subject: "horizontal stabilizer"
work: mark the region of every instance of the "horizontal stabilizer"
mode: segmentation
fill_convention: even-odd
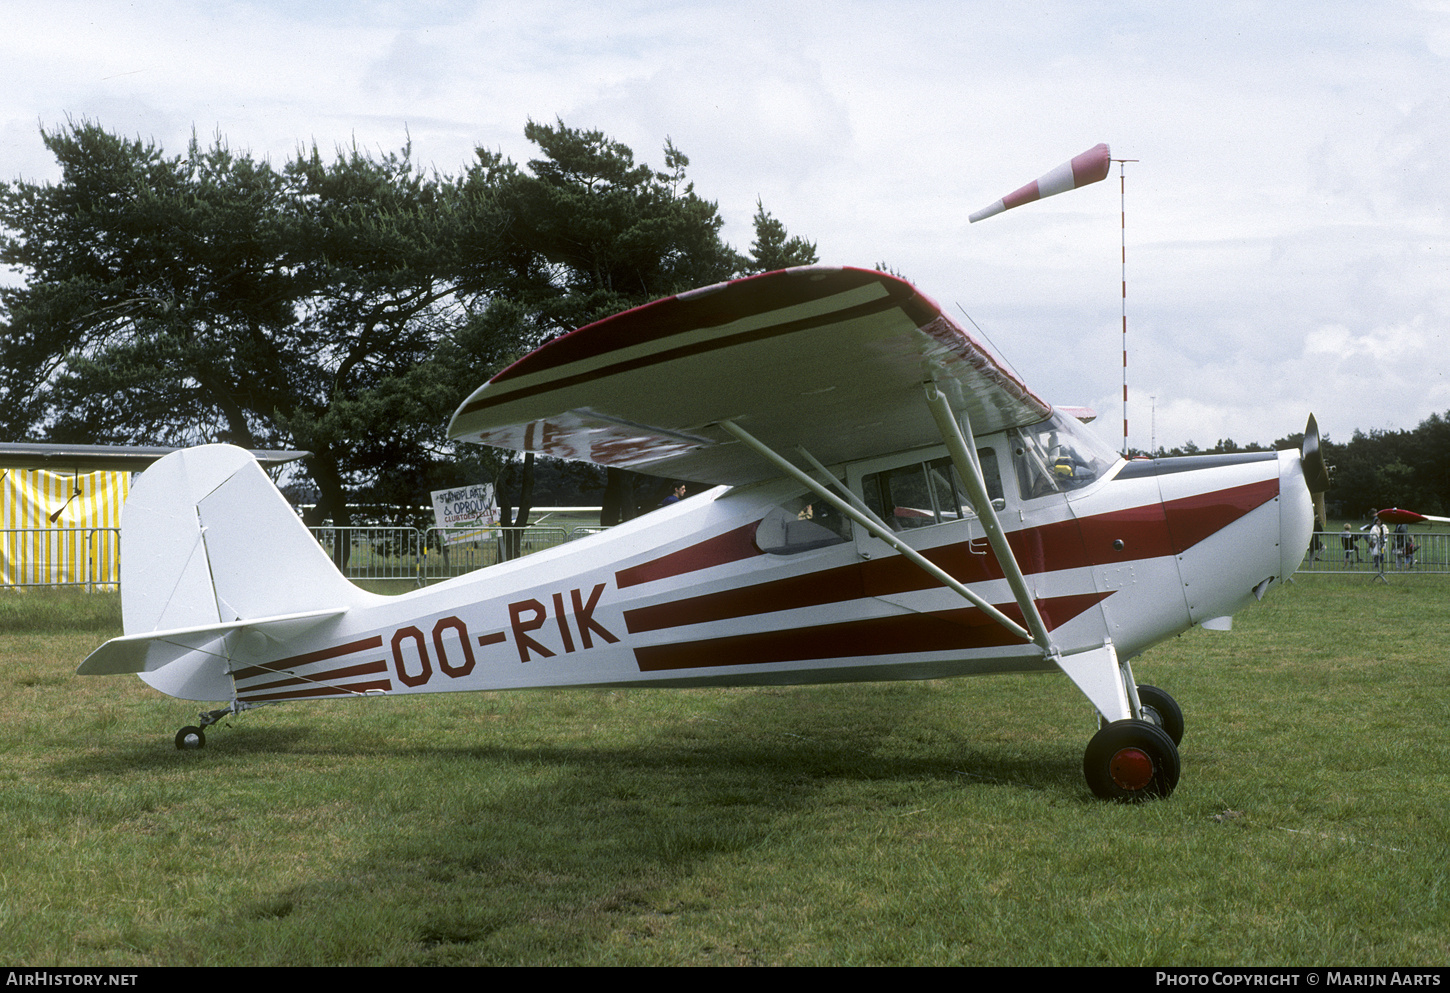
[[[323,622],[346,612],[344,607],[150,632],[113,638],[89,655],[77,669],[77,674],[90,675],[154,672],[181,658],[215,645],[214,654],[223,659],[227,656],[219,642],[230,632],[251,629],[277,640],[293,637]]]

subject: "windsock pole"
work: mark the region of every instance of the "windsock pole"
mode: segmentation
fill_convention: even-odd
[[[1128,368],[1126,298],[1126,222],[1125,199],[1125,163],[1140,161],[1133,159],[1113,159],[1120,165],[1120,206],[1122,261],[1122,337],[1123,395],[1123,439],[1122,454],[1125,459],[1130,457],[1128,439]]]
[[[1103,143],[1095,146],[1019,189],[969,216],[969,221],[973,223],[1017,206],[1084,186],[1105,179],[1114,160],[1120,164],[1120,209],[1122,249],[1122,273],[1123,437],[1122,454],[1128,458],[1128,424],[1126,282],[1126,224],[1124,163],[1139,161],[1135,159],[1112,159],[1108,144]]]

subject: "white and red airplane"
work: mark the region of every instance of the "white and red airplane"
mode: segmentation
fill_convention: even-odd
[[[723,686],[918,679],[1001,672],[1064,672],[1098,711],[1100,726],[1085,750],[1084,772],[1094,794],[1116,800],[1168,795],[1178,781],[1182,713],[1166,692],[1136,683],[1128,660],[1197,623],[1213,627],[1295,571],[1312,535],[1311,489],[1328,486],[1312,417],[1302,454],[1287,452],[1126,461],[1027,388],[971,336],[908,283],[875,270],[809,267],[758,275],[656,301],[572,332],[527,355],[468,397],[451,421],[451,437],[714,485],[711,489],[594,536],[395,597],[369,594],[345,580],[249,454],[223,445],[184,450],[160,460],[136,481],[124,511],[122,541],[124,636],[108,641],[80,665],[80,674],[138,673],[149,685],[181,699],[227,702],[175,736],[178,748],[203,746],[203,728],[232,713],[285,701],[534,687]]]

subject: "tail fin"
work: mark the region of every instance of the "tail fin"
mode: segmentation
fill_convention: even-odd
[[[209,445],[175,452],[155,463],[134,483],[123,511],[121,546],[122,611],[125,634],[101,647],[77,670],[84,674],[135,672],[156,689],[185,699],[218,700],[234,696],[223,641],[231,633],[250,627],[268,636],[288,637],[377,598],[347,582],[249,453],[227,445]]]
[[[211,445],[176,452],[155,463],[134,484],[124,510],[121,544],[123,623],[128,635],[314,610],[352,607],[371,598],[343,577],[249,452],[231,446]]]

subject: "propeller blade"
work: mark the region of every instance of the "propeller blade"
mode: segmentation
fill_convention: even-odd
[[[1320,434],[1316,420],[1311,412],[1307,423],[1301,448],[1301,464],[1306,484],[1313,499],[1316,514],[1322,531],[1327,529],[1327,514],[1324,495],[1330,487],[1330,475],[1321,450]]]

